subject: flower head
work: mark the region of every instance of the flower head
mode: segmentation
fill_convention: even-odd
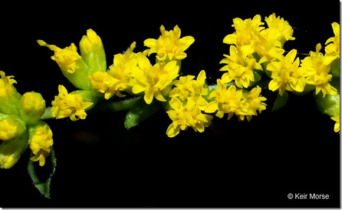
[[[79,119],[85,119],[87,115],[85,111],[85,110],[93,105],[93,103],[91,102],[84,101],[81,95],[76,93],[68,93],[67,89],[62,85],[58,86],[59,93],[52,102],[52,106],[51,111],[52,116],[57,118],[58,119],[69,117],[73,121],[75,121]]]
[[[322,92],[324,97],[326,94],[333,95],[337,94],[337,89],[334,87],[329,83],[332,78],[332,76],[330,73],[330,64],[326,64],[327,62],[328,57],[323,55],[320,51],[322,47],[321,48],[321,44],[317,44],[316,48],[316,52],[310,52],[309,55],[302,60],[300,70],[301,68],[304,73],[306,78],[306,83],[309,84],[314,85],[316,88],[316,95],[320,92]]]
[[[217,82],[218,88],[214,90],[209,94],[209,98],[212,100],[205,109],[205,112],[209,113],[213,113],[216,112],[216,116],[220,118],[221,118],[225,115],[223,114],[228,114],[228,119],[230,119],[234,114],[238,112],[242,106],[242,98],[243,94],[242,90],[237,90],[237,89],[235,85],[231,85],[227,88],[225,84],[219,79],[217,79]]]
[[[255,44],[257,44],[259,40],[259,37],[260,31],[264,29],[263,25],[265,24],[261,21],[261,16],[259,15],[255,15],[252,20],[251,18],[243,20],[240,18],[234,18],[233,21],[233,25],[231,25],[235,28],[235,32],[224,37],[223,42],[223,43],[228,44],[232,44],[236,46],[237,47],[241,47],[241,50],[244,56],[245,55],[250,54],[254,52]]]
[[[191,100],[195,102],[202,108],[206,106],[208,102],[202,97],[208,95],[208,88],[205,83],[206,78],[206,74],[204,70],[200,71],[195,81],[195,76],[191,75],[183,76],[179,77],[179,79],[174,81],[174,83],[175,87],[170,91],[169,96],[173,98],[177,97],[182,101]]]
[[[243,92],[242,101],[242,106],[240,111],[236,113],[240,120],[242,121],[246,117],[249,122],[252,118],[252,116],[255,116],[262,111],[266,110],[266,103],[263,101],[266,101],[266,98],[260,95],[261,93],[261,88],[258,86],[252,89],[253,90]]]
[[[267,24],[268,28],[262,31],[262,33],[266,33],[265,32],[269,35],[268,37],[273,39],[274,41],[278,41],[282,44],[286,41],[290,40],[294,40],[296,39],[292,36],[293,34],[293,29],[288,22],[279,16],[277,17],[275,13],[274,13],[264,19]]]
[[[49,48],[50,50],[54,51],[54,55],[50,58],[55,61],[61,69],[62,71],[66,71],[70,74],[76,73],[75,72],[79,67],[79,61],[83,59],[82,58],[79,54],[78,55],[77,48],[73,42],[69,47],[65,47],[63,50],[55,45],[48,44],[44,41],[43,40],[39,40],[37,41],[40,46],[45,46]]]
[[[211,124],[212,116],[207,114],[202,113],[200,108],[197,105],[194,100],[190,99],[184,103],[177,98],[172,98],[169,102],[171,109],[172,110],[166,111],[172,122],[167,129],[166,133],[167,133],[168,137],[174,137],[179,134],[180,130],[185,130],[189,127],[193,128],[194,131],[200,132],[204,132],[205,127],[207,127]]]
[[[246,55],[244,56],[242,52],[238,48],[231,44],[230,49],[230,55],[223,55],[226,57],[219,62],[225,64],[220,70],[221,71],[228,71],[222,75],[222,79],[224,83],[229,83],[227,82],[235,81],[236,86],[242,88],[242,87],[246,88],[250,86],[251,82],[255,81],[254,80],[254,70],[262,70],[261,66],[256,60],[253,56],[252,54]]]
[[[50,154],[50,150],[53,144],[53,139],[52,137],[53,135],[51,130],[47,124],[43,124],[43,125],[36,126],[30,130],[30,141],[29,146],[34,156],[32,158],[31,156],[31,161],[39,161],[39,166],[43,166],[45,165],[46,157]]]
[[[135,95],[144,91],[144,99],[147,104],[151,104],[154,97],[159,101],[165,102],[166,100],[163,94],[163,91],[170,87],[173,81],[178,75],[179,67],[176,61],[171,61],[165,64],[161,63],[157,63],[152,66],[150,62],[146,56],[141,54],[137,57],[138,61],[139,70],[134,73],[134,83],[132,87],[132,91]]]
[[[156,56],[159,61],[170,60],[180,60],[185,59],[187,55],[184,51],[188,49],[190,46],[195,40],[192,36],[187,36],[180,38],[181,34],[181,31],[177,24],[173,30],[167,31],[166,31],[164,26],[162,24],[160,28],[161,34],[158,39],[149,38],[144,41],[145,46],[151,48],[147,50],[148,55],[154,53],[158,54]]]
[[[279,94],[282,95],[285,93],[285,90],[292,91],[302,92],[304,89],[306,83],[303,71],[299,68],[299,62],[300,62],[299,58],[296,58],[297,50],[293,49],[284,57],[280,60],[276,60],[269,63],[266,68],[272,72],[271,77],[272,79],[269,84],[269,89],[273,91],[279,90]]]

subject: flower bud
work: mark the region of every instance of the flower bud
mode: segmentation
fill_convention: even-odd
[[[21,98],[20,105],[20,113],[23,120],[28,124],[32,124],[37,123],[44,112],[46,107],[45,102],[45,101],[40,93],[35,92],[31,91],[33,92],[26,92]]]
[[[25,124],[19,117],[12,115],[1,115],[0,118],[0,140],[4,141],[8,141],[13,139],[19,136],[24,132],[26,128]]]
[[[97,71],[105,71],[107,67],[106,64],[106,60],[105,53],[101,38],[96,34],[96,32],[91,29],[87,29],[87,35],[84,35],[79,43],[81,55],[83,59],[87,64],[89,68],[89,74],[91,74]]]

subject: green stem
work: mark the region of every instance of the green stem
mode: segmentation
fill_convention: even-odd
[[[136,98],[131,98],[119,101],[109,102],[99,104],[96,106],[96,110],[107,111],[105,110],[114,111],[122,111],[132,109],[141,98],[142,97],[134,97]]]

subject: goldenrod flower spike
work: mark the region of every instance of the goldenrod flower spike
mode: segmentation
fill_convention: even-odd
[[[33,156],[29,159],[32,161],[38,161],[40,166],[44,166],[46,158],[50,153],[51,148],[53,144],[53,140],[52,136],[53,136],[52,132],[50,128],[46,123],[41,123],[43,124],[37,124],[36,126],[30,127],[29,132],[29,146],[34,156]]]
[[[90,102],[84,101],[81,95],[76,93],[75,94],[71,93],[68,93],[67,89],[62,85],[59,85],[58,88],[59,93],[52,102],[52,106],[51,111],[52,116],[58,119],[69,117],[72,121],[75,121],[81,119],[85,119],[87,115],[85,111],[86,109],[91,107],[93,104],[93,102]]]
[[[158,61],[173,60],[180,60],[184,59],[188,56],[185,52],[195,40],[192,36],[186,36],[181,38],[181,31],[177,24],[172,31],[166,31],[164,26],[161,24],[160,30],[161,34],[158,39],[149,38],[144,41],[144,45],[149,48],[151,48],[145,51],[150,55],[156,53],[156,57]]]

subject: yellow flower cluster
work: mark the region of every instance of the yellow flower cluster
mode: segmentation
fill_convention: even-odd
[[[208,94],[208,88],[205,82],[206,78],[206,74],[204,70],[200,71],[195,81],[195,76],[191,75],[185,76],[180,77],[179,79],[174,81],[174,88],[170,92],[169,96],[171,97],[169,104],[171,109],[167,113],[172,121],[168,128],[166,132],[169,137],[174,137],[179,134],[180,130],[185,130],[189,127],[192,127],[195,131],[202,132],[204,131],[205,127],[207,127],[211,124],[212,116],[204,113],[203,112],[206,107],[208,103],[205,98]]]
[[[272,91],[279,91],[279,95],[282,96],[288,91],[298,93],[306,93],[315,89],[316,96],[321,92],[324,98],[327,95],[334,95],[339,94],[337,89],[331,83],[334,76],[339,79],[340,39],[340,26],[337,22],[332,23],[332,28],[335,36],[328,38],[325,44],[325,54],[321,53],[322,45],[317,43],[315,52],[310,51],[309,55],[301,59],[297,55],[297,49],[292,49],[286,53],[283,47],[286,41],[294,40],[293,33],[293,29],[287,21],[273,13],[269,16],[265,18],[265,22],[262,21],[260,15],[256,15],[252,18],[243,20],[240,18],[233,19],[234,32],[224,37],[223,43],[230,45],[229,51],[229,55],[225,54],[220,63],[225,65],[219,70],[226,71],[221,78],[222,83],[234,82],[235,86],[241,88],[250,88],[254,86],[262,79],[263,75],[267,75],[270,80],[268,84],[268,89]],[[334,119],[338,126],[339,118],[335,114],[332,119]],[[339,129],[335,126],[335,131]]]
[[[261,21],[261,15],[256,15],[251,19],[242,20],[241,18],[233,18],[233,27],[235,28],[235,32],[224,37],[223,43],[230,45],[230,54],[224,56],[220,63],[225,64],[220,70],[228,72],[223,74],[222,79],[224,83],[235,81],[236,86],[240,88],[248,88],[255,80],[255,74],[259,71],[263,70],[261,64],[276,59],[280,59],[284,52],[283,46],[286,40],[294,40],[292,27],[283,18],[277,17],[274,13],[268,17],[265,18],[268,28],[263,27],[265,23]]]
[[[39,92],[27,92],[22,95],[18,93],[15,87],[12,85],[16,83],[12,76],[6,76],[5,72],[0,71],[0,138],[1,142],[0,147],[0,168],[8,169],[14,166],[29,145],[33,155],[31,159],[33,161],[39,161],[39,166],[44,166],[46,157],[50,154],[50,151],[53,144],[52,132],[47,124],[40,119],[45,110],[45,101]],[[44,129],[44,133],[49,133],[49,138],[41,138],[41,132],[31,132],[36,131]]]

